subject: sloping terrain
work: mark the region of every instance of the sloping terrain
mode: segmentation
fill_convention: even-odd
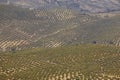
[[[120,47],[111,46],[93,45],[81,45],[77,46],[71,46],[61,47],[49,49],[38,48],[30,50],[26,50],[22,51],[5,53],[4,54],[0,54],[0,79],[3,80],[119,80],[120,78]]]
[[[114,16],[104,15],[104,17],[98,14],[94,15],[88,14],[82,14],[78,11],[64,8],[58,8],[60,7],[46,9],[36,10],[31,10],[24,8],[16,7],[12,5],[1,5],[0,8],[0,50],[4,51],[9,50],[12,48],[15,48],[21,50],[21,49],[37,47],[54,47],[67,45],[82,44],[98,44],[96,43],[101,44],[120,45],[120,39],[119,35],[120,31],[120,15],[118,14],[114,14]]]
[[[87,2],[83,0],[70,0],[72,1],[64,0],[14,0],[14,3],[12,2],[2,0],[0,3],[0,80],[120,80],[120,16],[119,12],[110,12],[116,10],[114,11],[119,10],[119,0],[99,0],[101,1],[93,0],[86,0]],[[22,3],[22,7],[18,6]],[[93,12],[91,13],[83,13],[85,12]],[[110,13],[100,13],[102,12],[108,12]],[[32,9],[36,7],[38,9]],[[108,4],[105,3],[110,3]],[[85,4],[83,5],[80,4]]]
[[[72,28],[72,25],[76,23],[76,18],[79,13],[68,9],[64,9],[58,8],[59,9],[42,10],[33,11],[26,9],[21,8],[10,5],[1,5],[0,8],[1,12],[0,10],[0,43],[1,43],[0,45],[1,49],[5,50],[12,47],[21,47],[22,44],[29,45],[29,47],[33,47],[36,46],[36,44],[35,43],[42,38],[42,39],[47,37],[50,36],[57,34],[60,31],[58,30],[62,30],[62,31],[67,28],[69,29],[69,27]],[[81,24],[83,21],[83,19],[87,16],[81,15],[80,14],[81,18]],[[38,46],[43,46],[43,42],[38,44],[37,45]],[[47,43],[50,43],[50,39],[49,42]],[[23,45],[22,48],[24,48]],[[52,45],[54,45],[53,43]]]
[[[50,7],[55,7],[53,6],[57,7],[56,6],[69,8],[76,9],[77,9],[83,12],[93,12],[97,13],[102,12],[106,12],[119,11],[120,9],[120,0],[10,0],[11,2],[12,3],[16,5],[19,5],[23,7],[34,8]]]

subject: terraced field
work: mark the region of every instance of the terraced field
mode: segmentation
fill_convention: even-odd
[[[120,47],[113,46],[97,45],[79,45],[77,46],[71,46],[52,48],[37,48],[30,50],[18,51],[14,52],[10,52],[0,53],[0,79],[3,80],[120,80]]]

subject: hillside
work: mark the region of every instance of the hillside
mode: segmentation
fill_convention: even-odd
[[[120,10],[120,0],[1,0],[0,3],[0,80],[120,80]]]
[[[10,48],[15,48],[18,50],[29,48],[40,47],[53,47],[69,45],[86,44],[99,44],[114,45],[119,46],[120,44],[120,36],[119,34],[120,30],[119,26],[120,26],[119,20],[120,22],[120,17],[119,13],[98,14],[84,14],[79,12],[79,11],[63,8],[58,7],[54,8],[45,9],[37,10],[30,10],[26,8],[17,7],[12,5],[1,5],[0,8],[0,51],[7,51],[12,49]]]
[[[78,10],[87,13],[85,12],[89,13],[88,12],[96,13],[107,12],[120,11],[120,0],[10,0],[10,2],[16,5],[23,6],[21,7],[33,8],[37,8],[37,9],[45,7],[44,8],[52,7],[56,7],[56,6],[69,8],[73,9],[77,9]]]
[[[18,7],[13,5],[8,5],[0,4],[0,20],[7,20],[5,21],[10,20],[14,20],[12,19],[17,20],[15,19],[20,20],[31,19],[35,17],[33,12],[25,8]]]
[[[1,52],[0,56],[0,79],[3,80],[119,80],[120,78],[120,54],[120,47],[111,46],[95,45],[81,45],[77,46],[70,46],[54,48],[39,48],[28,50],[13,52],[7,52],[2,54]]]

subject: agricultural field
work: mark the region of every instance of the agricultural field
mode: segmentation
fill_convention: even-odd
[[[27,50],[8,52],[0,53],[0,79],[3,80],[120,80],[120,47],[114,46],[100,45],[94,44],[89,44],[87,45],[74,45],[61,47],[51,48],[36,48]]]
[[[86,0],[85,2],[82,0],[68,0],[62,1],[58,0],[20,0],[20,2],[17,0],[2,0],[0,3],[0,80],[120,80],[120,14],[118,0],[112,1],[114,0],[105,0],[101,1],[93,0]],[[102,3],[105,7],[100,7]],[[98,7],[98,3],[101,3]],[[37,7],[31,7],[35,5]],[[83,5],[81,5],[81,1]],[[109,8],[106,6],[110,6]],[[79,7],[79,9],[76,8]],[[105,5],[108,4],[110,5]]]
[[[55,7],[57,8],[44,9],[34,10],[30,10],[26,8],[22,8],[18,6],[8,5],[0,5],[0,51],[10,51],[13,47],[17,49],[17,50],[21,50],[26,49],[38,47],[54,47],[71,45],[88,44],[95,44],[93,43],[100,44],[113,45],[120,46],[120,27],[119,29],[120,23],[120,16],[117,12],[113,14],[114,13],[94,14],[84,14],[76,10],[69,9],[65,8]]]
[[[42,46],[49,47],[54,47],[64,45],[64,41],[61,41],[61,37],[57,39],[53,38],[55,37],[50,37],[53,36],[60,33],[60,32],[65,31],[71,29],[73,29],[77,27],[77,24],[80,24],[90,22],[90,19],[88,22],[88,18],[90,18],[92,22],[93,21],[95,20],[95,17],[92,21],[92,18],[86,15],[87,16],[80,14],[77,10],[77,12],[72,11],[74,10],[59,8],[50,9],[35,10],[31,10],[24,8],[17,7],[12,5],[0,5],[0,44],[0,51],[8,51],[13,47],[14,47],[21,50],[22,49],[30,48],[35,47],[44,47]],[[76,23],[76,20],[79,20],[79,23]],[[77,16],[80,17],[82,18],[77,18]],[[51,38],[47,39],[45,39],[49,37]]]

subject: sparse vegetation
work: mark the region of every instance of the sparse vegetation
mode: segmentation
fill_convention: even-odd
[[[120,65],[120,48],[118,47],[113,46],[97,45],[78,45],[76,46],[71,46],[52,48],[36,48],[31,50],[17,51],[16,53],[12,54],[12,52],[1,53],[0,56],[0,79],[5,80],[103,80],[119,80],[120,78],[120,69],[119,71]]]
[[[32,9],[22,8],[19,6],[15,6],[11,4],[0,4],[0,80],[120,80],[120,24],[120,16],[118,13],[114,14],[104,13],[103,15],[102,13],[98,14],[82,13],[76,10],[70,9],[71,8],[54,7],[47,9],[46,8],[42,9]],[[78,7],[77,3],[72,5]]]
[[[14,6],[12,5],[0,5],[0,47],[0,51],[9,51],[11,47],[15,46],[17,50],[20,50],[28,48],[41,47],[53,47],[69,45],[89,44],[94,43],[99,44],[114,45],[119,46],[120,44],[119,35],[120,27],[119,29],[120,22],[119,24],[120,16],[118,15],[112,17],[102,18],[101,18],[96,15],[96,16],[86,14],[82,14],[79,12],[74,10],[62,8],[55,8],[36,10],[31,10]]]

